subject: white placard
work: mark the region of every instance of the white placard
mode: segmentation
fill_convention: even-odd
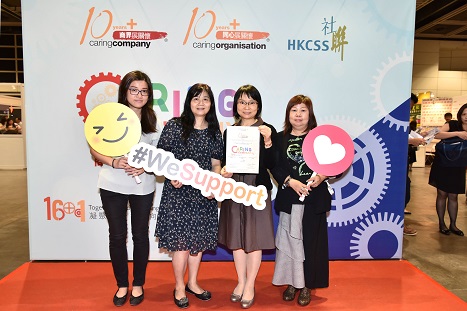
[[[231,126],[227,128],[226,155],[226,171],[233,173],[240,173],[259,174],[260,133],[258,127],[240,126]]]

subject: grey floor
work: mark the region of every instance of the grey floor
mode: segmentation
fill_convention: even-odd
[[[413,168],[411,173],[412,183],[412,199],[407,208],[413,213],[406,217],[406,223],[418,230],[418,234],[414,236],[404,236],[403,257],[460,298],[467,302],[467,237],[461,237],[453,235],[447,236],[438,233],[438,223],[434,205],[437,190],[427,184],[430,167],[424,168]],[[2,278],[29,260],[28,217],[27,208],[27,175],[25,170],[2,170],[0,174],[0,197],[3,201],[0,205],[0,278]],[[467,208],[465,195],[459,195],[459,204],[458,227],[467,233]]]

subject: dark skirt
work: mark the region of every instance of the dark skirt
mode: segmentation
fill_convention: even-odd
[[[466,181],[466,168],[462,167],[441,167],[439,164],[439,158],[435,155],[433,163],[431,167],[429,178],[429,184],[444,192],[458,194],[465,193]]]
[[[261,210],[257,210],[252,206],[248,206],[229,200],[224,200],[221,205],[219,221],[219,229],[218,242],[224,245],[231,250],[242,249],[247,253],[258,250],[271,249],[275,249],[271,197],[270,191],[268,191],[268,196],[265,209]],[[241,174],[234,174],[233,179],[243,182],[249,185],[254,185],[256,175]]]

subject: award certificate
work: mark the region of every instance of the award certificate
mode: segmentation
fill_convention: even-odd
[[[226,154],[226,168],[227,172],[238,173],[242,173],[259,174],[260,134],[258,127],[246,126],[229,126],[227,129]]]

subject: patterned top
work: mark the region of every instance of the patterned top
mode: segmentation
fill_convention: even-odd
[[[208,199],[202,195],[200,191],[186,184],[177,189],[171,185],[170,180],[165,179],[156,225],[155,236],[159,238],[159,248],[166,248],[169,252],[189,250],[192,255],[210,249],[215,249],[217,245],[218,221],[218,207],[216,199]],[[211,159],[221,160],[223,156],[223,143],[220,131],[216,133],[214,138],[208,129],[200,130],[195,129],[185,143],[182,139],[182,127],[178,119],[171,119],[166,125],[163,130],[157,147],[173,153],[177,160],[191,159],[197,162],[198,166],[205,170],[212,170]]]
[[[303,142],[306,135],[299,136],[295,136],[290,134],[287,144],[287,158],[289,162],[290,167],[294,172],[293,177],[299,180],[304,184],[310,178],[312,174],[312,170],[307,166],[303,156],[302,149]]]

